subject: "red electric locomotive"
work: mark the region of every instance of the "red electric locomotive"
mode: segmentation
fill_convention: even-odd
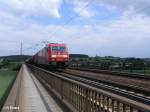
[[[46,47],[45,47],[36,54],[33,57],[33,62],[36,64],[41,65],[45,65],[59,67],[67,67],[68,65],[69,59],[69,55],[67,47],[65,44],[51,43],[49,45],[48,43]]]

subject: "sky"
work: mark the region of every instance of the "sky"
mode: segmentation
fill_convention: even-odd
[[[9,55],[13,55],[20,54],[20,46],[22,41],[23,47],[23,54],[33,55],[34,54],[43,47],[44,47],[46,42],[59,43],[66,43],[68,47],[70,53],[83,54],[87,54],[91,56],[97,56],[95,55],[104,56],[131,57],[139,57],[146,58],[150,57],[150,51],[149,53],[150,43],[150,0],[0,0],[0,56]]]

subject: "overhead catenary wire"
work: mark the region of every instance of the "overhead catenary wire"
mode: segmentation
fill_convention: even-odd
[[[141,8],[133,12],[134,13],[136,14],[143,11],[143,10],[150,9],[150,5],[148,5],[146,6]],[[107,15],[104,17],[103,18],[104,19],[100,19],[99,18],[99,22],[100,20],[104,20],[105,17],[106,18],[111,17],[111,15]],[[97,24],[91,21],[88,21],[89,24],[89,22],[92,23],[92,27],[93,25],[97,25]],[[122,20],[121,24],[124,25],[125,24]],[[81,33],[80,31],[78,34],[78,37]],[[135,16],[133,13],[131,17],[134,16]]]
[[[149,5],[146,6],[141,8],[133,12],[135,13],[135,14],[147,9],[149,9],[150,7]],[[83,33],[80,31],[77,36],[80,37]],[[107,15],[104,17],[102,18],[107,18],[111,16],[112,15]],[[98,25],[96,24],[92,22],[92,25]],[[74,34],[69,37],[71,38],[75,35]],[[120,24],[125,25],[125,23],[123,22]],[[88,21],[88,24],[90,22],[91,24],[91,21]],[[133,14],[132,16],[134,16]]]
[[[51,38],[58,32],[60,28],[64,28],[65,26],[66,25],[72,22],[77,16],[77,14],[75,15],[70,16],[70,17],[62,26],[58,26],[60,27],[58,28],[53,32],[52,33],[50,36]],[[93,0],[91,0],[88,2],[87,3],[84,7],[81,8],[81,10],[84,9],[83,10],[88,7],[88,6],[92,4]]]
[[[59,30],[60,29],[66,27],[64,26],[72,22],[77,16],[78,15],[72,15],[62,26],[58,26],[60,27],[58,28],[53,32],[52,33],[50,36],[52,38],[54,37],[52,36],[56,36],[55,35]],[[141,9],[135,11],[134,13],[137,13],[142,11],[148,8],[150,8],[150,7],[148,4],[146,7],[142,7]],[[91,2],[94,2],[94,0],[89,0],[89,1],[84,7],[80,8],[82,9],[86,8],[93,3]],[[107,16],[103,17],[104,18],[100,20],[103,20],[105,18],[107,18],[111,16],[112,15],[105,15]],[[94,24],[93,21],[92,24]],[[133,14],[132,16],[134,16]],[[91,22],[90,20],[89,22]],[[122,24],[124,24],[123,22]]]

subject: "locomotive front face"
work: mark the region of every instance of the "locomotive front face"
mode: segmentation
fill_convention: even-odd
[[[68,51],[66,46],[63,44],[57,44],[49,46],[49,60],[50,64],[57,65],[65,65],[63,66],[68,65],[69,57]]]

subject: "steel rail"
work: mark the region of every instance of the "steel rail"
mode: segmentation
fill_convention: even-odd
[[[118,76],[126,77],[138,79],[150,80],[150,74],[146,74],[134,73],[125,72],[117,71],[105,70],[95,69],[91,68],[93,69],[89,68],[85,68],[73,67],[69,67],[69,69],[78,70],[82,71],[86,71],[96,73],[103,73],[107,75],[111,75]]]
[[[75,76],[70,74],[55,72],[56,73],[64,76],[69,78],[80,82],[85,83],[92,86],[105,90],[109,91],[116,94],[123,96],[136,101],[146,104],[150,105],[150,98],[145,97],[147,96],[141,96],[137,94],[139,93],[130,93],[129,91],[125,91],[125,89],[121,88],[115,88],[117,87],[107,85],[107,84],[96,81],[94,81],[88,78],[84,77],[84,78],[80,76]],[[134,89],[133,87],[132,89]],[[119,87],[119,84],[118,85]]]
[[[102,83],[112,86],[120,88],[123,88],[129,91],[135,92],[141,94],[145,95],[146,96],[150,96],[150,91],[149,91],[146,89],[142,87],[140,87],[133,85],[125,84],[127,85],[123,84],[125,85],[119,83],[119,82],[110,81],[98,79],[94,78],[90,76],[88,76],[86,77],[78,74],[79,77],[80,75],[80,77],[95,81],[96,82]],[[64,73],[67,73],[73,75],[77,75],[75,73],[67,71],[64,71]]]

